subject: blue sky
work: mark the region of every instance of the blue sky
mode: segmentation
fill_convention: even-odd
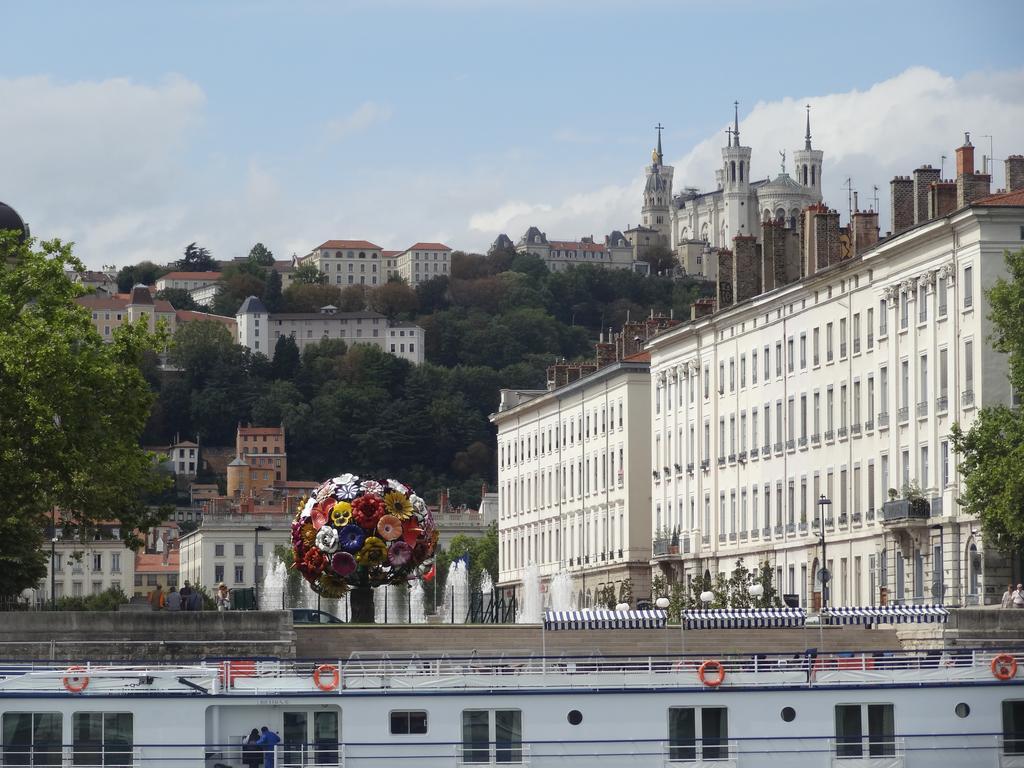
[[[0,54],[0,95],[8,104],[0,118],[0,198],[18,208],[40,236],[73,239],[89,265],[175,258],[186,243],[197,239],[221,257],[240,255],[261,239],[281,257],[335,237],[364,237],[396,250],[423,239],[443,239],[455,248],[483,249],[502,228],[517,239],[528,220],[563,238],[636,224],[639,206],[631,195],[650,152],[655,122],[664,122],[666,159],[677,164],[676,183],[707,188],[733,100],[740,100],[745,141],[755,148],[755,173],[777,172],[777,150],[800,145],[803,102],[810,100],[830,180],[853,174],[865,195],[874,183],[884,188],[879,208],[888,209],[887,180],[960,144],[963,129],[994,136],[996,158],[1024,150],[1024,130],[1016,112],[1024,106],[1024,57],[1019,42],[1024,2],[1001,2],[777,2],[441,1],[372,2],[18,3],[4,7],[6,41]],[[889,112],[904,129],[886,136]],[[899,141],[900,151],[875,144]],[[923,90],[937,96],[920,104]]]

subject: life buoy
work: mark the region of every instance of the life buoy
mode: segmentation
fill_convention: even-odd
[[[700,680],[705,686],[712,687],[717,687],[721,685],[725,679],[726,673],[725,667],[719,660],[705,660],[700,666],[698,672],[698,676]],[[715,677],[707,677],[708,669],[717,670]]]
[[[73,693],[79,693],[84,691],[89,685],[89,677],[82,675],[75,675],[67,674],[62,678],[62,682],[66,690]],[[84,672],[87,668],[80,666],[72,666],[67,669],[67,673],[78,672]]]
[[[313,673],[313,681],[317,688],[323,691],[331,691],[335,690],[339,687],[341,680],[341,675],[340,671],[336,665],[324,664],[316,667]],[[327,679],[322,678],[323,675],[328,675]]]
[[[1014,678],[1017,672],[1017,662],[1013,655],[1007,654],[999,654],[992,659],[991,666],[992,673],[996,679],[1005,681]]]

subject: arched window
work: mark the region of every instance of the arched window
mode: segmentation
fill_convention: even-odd
[[[772,217],[771,210],[766,208],[763,212],[762,220],[766,222],[771,220]]]
[[[744,179],[744,162],[741,160],[739,164],[739,180],[742,182]]]
[[[730,161],[730,181],[736,182],[736,165],[735,161]]]
[[[802,184],[806,186],[808,183],[808,167],[806,163],[802,167]]]
[[[775,218],[778,223],[785,223],[785,213],[784,209],[780,207],[776,211]]]
[[[812,164],[811,169],[811,186],[814,186],[816,183],[816,166]]]

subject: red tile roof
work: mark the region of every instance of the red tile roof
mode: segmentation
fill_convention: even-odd
[[[316,250],[325,249],[365,249],[382,250],[380,246],[365,240],[328,240],[316,248]]]
[[[640,352],[635,354],[624,357],[622,361],[637,362],[651,362],[651,354],[648,352]]]
[[[399,255],[402,251],[388,250],[381,251],[384,258],[393,258]]]
[[[992,207],[1024,207],[1024,189],[1008,192],[999,193],[975,200],[972,204],[977,206]]]
[[[452,249],[442,243],[432,242],[419,242],[406,249],[409,250],[442,250],[449,251]]]
[[[135,569],[136,573],[177,573],[179,569],[180,557],[180,552],[176,549],[172,549],[167,553],[167,563],[163,563],[164,553],[157,553],[151,554],[141,553],[135,554]]]
[[[198,280],[216,281],[221,279],[221,273],[212,271],[200,272],[176,272],[167,273],[157,280]]]
[[[181,323],[196,321],[211,321],[221,323],[231,329],[235,329],[237,325],[235,318],[228,317],[209,313],[187,310],[176,310],[176,322]]]

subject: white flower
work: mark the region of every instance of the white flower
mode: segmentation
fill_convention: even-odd
[[[417,495],[413,494],[408,497],[409,499],[415,509],[421,516],[427,514],[427,507],[423,499]]]
[[[391,489],[399,492],[407,496],[410,492],[410,489],[406,486],[398,481],[391,479],[387,479],[387,486]]]
[[[383,491],[383,486],[378,482],[374,480],[364,480],[361,485],[362,492],[381,495]]]
[[[316,503],[314,496],[312,496],[307,500],[300,516],[304,519],[308,519],[311,515],[311,513]]]
[[[333,554],[338,549],[338,533],[336,529],[330,526],[324,525],[319,530],[316,537],[316,545],[319,550],[327,554]]]
[[[357,496],[360,487],[357,478],[351,475],[345,475],[349,480],[338,484],[334,491],[335,498],[346,501],[351,501]]]
[[[333,478],[332,482],[337,485],[346,485],[354,482],[358,482],[359,478],[351,473],[346,473],[334,478]]]

